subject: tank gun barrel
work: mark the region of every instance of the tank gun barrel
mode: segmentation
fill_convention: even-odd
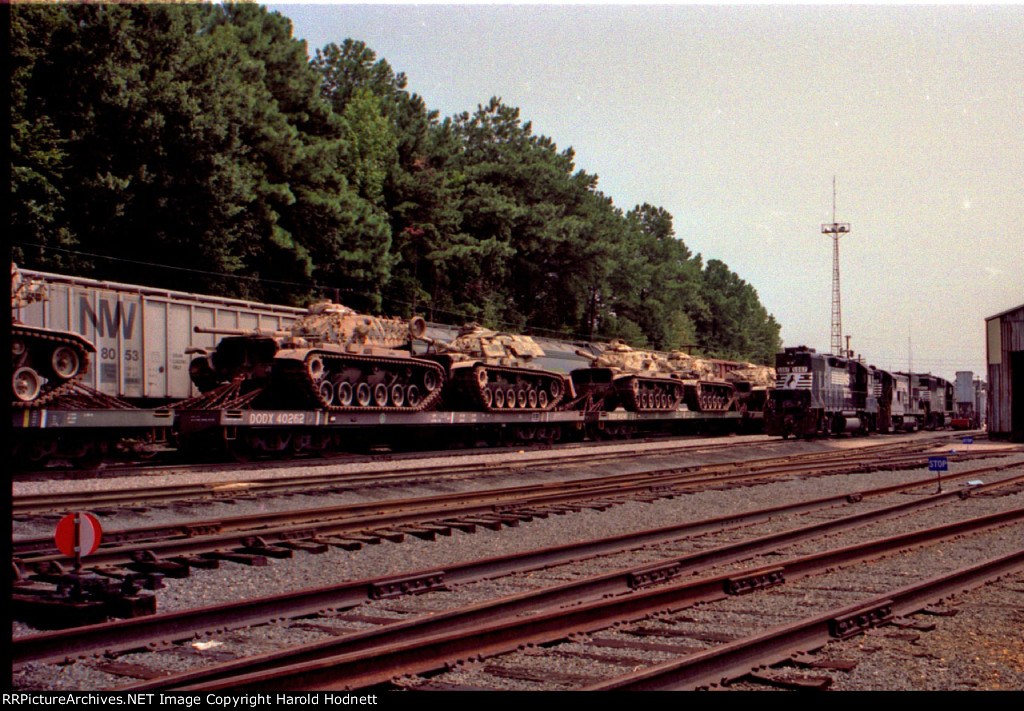
[[[194,333],[199,333],[216,334],[232,336],[255,336],[278,337],[284,337],[290,335],[290,331],[284,330],[256,329],[243,329],[223,327],[206,327],[198,325],[194,327]]]
[[[427,344],[428,348],[434,349],[438,353],[443,353],[449,350],[450,344],[444,341],[428,337],[422,334],[417,335],[414,330],[410,330],[410,335],[413,340],[421,341]]]

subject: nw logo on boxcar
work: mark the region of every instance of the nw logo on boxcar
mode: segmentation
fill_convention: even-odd
[[[86,333],[85,325],[87,320],[96,330],[98,338],[115,337],[120,326],[124,339],[131,339],[133,334],[137,303],[128,303],[126,309],[122,307],[122,302],[116,301],[112,309],[110,301],[102,298],[99,302],[99,318],[93,309],[87,296],[83,295],[79,298],[80,332]]]

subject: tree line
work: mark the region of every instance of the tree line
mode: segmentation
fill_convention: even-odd
[[[311,58],[286,17],[254,4],[30,4],[11,7],[11,226],[15,259],[26,266],[133,283],[294,304],[329,296],[358,309],[455,323],[472,320],[503,330],[587,339],[621,338],[635,346],[666,350],[689,346],[706,355],[769,362],[780,346],[779,325],[759,301],[756,291],[720,261],[693,254],[674,232],[671,214],[647,203],[625,212],[597,188],[597,177],[576,168],[572,148],[562,150],[498,98],[444,120],[407,86],[407,79],[363,43],[350,39],[318,49]]]

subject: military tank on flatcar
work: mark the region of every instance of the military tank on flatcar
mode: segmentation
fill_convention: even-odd
[[[638,412],[674,411],[680,407],[685,395],[684,383],[678,378],[673,377],[665,359],[651,352],[633,349],[620,340],[615,340],[597,356],[581,351],[576,354],[592,359],[590,367],[572,371],[571,378],[577,397],[577,407],[609,411],[615,410],[620,405],[629,411]]]
[[[12,329],[11,333],[12,353],[12,391],[14,407],[39,406],[56,398],[79,377],[88,371],[90,355],[97,350],[92,343],[77,333],[48,329],[26,325],[13,316],[17,309],[47,298],[44,286],[22,278],[17,266],[12,263]]]
[[[530,411],[551,411],[559,405],[569,390],[565,377],[559,373],[543,369],[532,361],[545,356],[544,351],[531,337],[496,332],[474,323],[461,327],[456,337],[447,343],[432,339],[420,338],[428,344],[428,351],[423,357],[444,366],[449,381],[444,396],[445,409],[493,412],[505,410]]]
[[[714,369],[703,359],[693,357],[681,351],[671,351],[661,367],[674,378],[681,380],[684,385],[684,400],[689,410],[695,412],[726,412],[733,408],[737,400],[737,389],[733,382],[726,380],[720,380],[715,377]]]
[[[732,384],[735,389],[736,397],[736,409],[744,414],[763,412],[775,383],[776,375],[774,368],[744,362],[740,367],[734,368],[725,374],[726,381]]]
[[[283,331],[240,330],[196,327],[196,332],[226,334],[213,350],[188,349],[196,355],[189,367],[193,383],[205,396],[190,407],[214,401],[212,394],[231,389],[231,398],[217,397],[216,401],[221,407],[251,403],[266,407],[313,408],[337,411],[368,412],[376,411],[415,412],[429,409],[439,401],[446,374],[438,364],[412,355],[412,339],[423,335],[426,325],[421,317],[408,321],[364,315],[337,303],[318,302]]]

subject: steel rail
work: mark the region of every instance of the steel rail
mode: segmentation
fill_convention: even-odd
[[[147,502],[161,502],[178,500],[183,498],[228,499],[270,492],[315,487],[342,490],[368,483],[390,482],[429,476],[453,476],[484,471],[498,471],[531,467],[574,466],[581,464],[635,457],[636,451],[572,454],[512,462],[422,466],[396,472],[358,473],[328,473],[304,475],[271,480],[246,480],[185,485],[174,484],[154,487],[121,488],[106,492],[90,491],[16,495],[11,498],[13,515],[73,510],[84,507],[108,507],[126,503],[136,505]],[[909,442],[883,443],[836,452],[818,452],[751,460],[743,464],[750,466],[768,466],[814,459],[846,461],[852,457],[875,455],[892,450],[898,452],[908,448],[928,448],[935,442],[914,440]],[[731,446],[725,443],[677,446],[644,453],[653,457],[670,456],[695,450],[722,449]],[[675,468],[651,472],[680,471]],[[694,465],[686,469],[693,470],[702,465]],[[973,453],[981,457],[987,453]]]
[[[173,484],[149,487],[125,487],[103,492],[91,491],[14,495],[12,501],[12,512],[16,515],[68,510],[83,506],[115,506],[119,504],[174,501],[185,497],[198,498],[226,498],[309,487],[345,489],[368,484],[399,482],[423,477],[454,476],[484,472],[520,469],[526,466],[546,467],[575,465],[636,457],[636,452],[617,451],[613,452],[585,452],[555,455],[518,461],[449,463],[442,465],[416,465],[414,459],[412,466],[396,470],[352,473],[338,472],[303,474],[276,479],[246,479],[196,484]],[[670,456],[694,450],[727,448],[727,443],[679,445],[651,451],[649,456]],[[288,466],[311,466],[323,468],[337,465],[333,462],[311,464],[304,462],[289,461]],[[282,462],[267,462],[275,468],[285,468]],[[176,468],[193,472],[197,469],[183,465]],[[173,471],[175,467],[158,467],[162,471]]]
[[[622,590],[623,572],[597,576],[590,587],[570,583],[387,625],[382,629],[356,633],[344,637],[129,685],[125,690],[177,689],[182,690],[294,690],[357,689],[384,683],[397,676],[430,672],[463,659],[489,657],[528,645],[543,644],[604,629],[616,623],[636,621],[654,613],[673,611],[724,598],[741,590],[757,589],[824,572],[838,566],[869,560],[904,548],[1024,521],[1024,509],[1017,509],[787,560],[768,567],[641,589],[629,584]]]
[[[790,515],[828,508],[898,491],[899,487],[886,487],[853,495],[844,494],[797,503],[593,540],[433,568],[187,611],[155,615],[15,638],[12,643],[12,659],[15,669],[31,661],[65,661],[90,653],[117,653],[220,631],[265,623],[271,620],[320,613],[326,610],[351,607],[383,595],[406,594],[541,568],[678,540],[684,537],[732,529]],[[720,565],[779,546],[838,531],[943,502],[1024,482],[1024,474],[963,492],[953,491],[795,529],[765,538],[746,541],[643,566],[628,573],[635,579],[663,580],[702,570],[706,564]]]
[[[761,478],[767,475],[791,475],[791,470],[750,472],[745,469],[737,474],[709,474],[705,471],[673,473],[652,472],[506,488],[400,500],[371,502],[297,511],[266,512],[255,515],[187,522],[104,532],[104,544],[90,556],[90,566],[128,564],[136,561],[143,550],[147,556],[160,555],[164,557],[216,552],[234,546],[251,547],[258,536],[264,542],[287,542],[330,535],[339,536],[360,534],[372,530],[505,511],[515,517],[514,509],[576,503],[583,499],[635,495],[663,496],[678,493],[677,487],[704,484],[720,485],[753,477]],[[18,540],[11,546],[15,563],[23,568],[51,564],[68,565],[72,559],[55,551],[55,545],[49,537]],[[1009,467],[1012,463],[972,471],[977,474]]]
[[[836,638],[847,636],[847,626],[855,631],[880,625],[893,618],[909,616],[927,606],[1004,576],[1024,569],[1024,549],[1014,553],[879,595],[793,623],[775,628],[707,651],[694,654],[588,687],[583,690],[692,690],[723,685],[772,664],[783,661],[799,652],[819,649]]]

